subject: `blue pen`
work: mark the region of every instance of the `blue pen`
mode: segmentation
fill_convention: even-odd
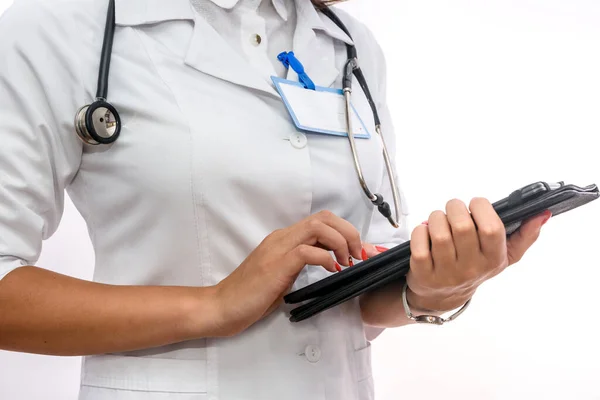
[[[284,51],[277,56],[278,60],[282,62],[286,69],[292,68],[298,75],[300,81],[306,89],[315,90],[315,84],[306,73],[302,64],[295,56],[293,52],[286,52]]]

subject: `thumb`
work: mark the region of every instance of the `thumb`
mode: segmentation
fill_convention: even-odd
[[[518,231],[512,234],[507,242],[507,250],[509,265],[511,265],[519,261],[525,253],[533,244],[538,239],[542,226],[551,218],[552,214],[548,209],[545,212],[528,220],[522,224]]]

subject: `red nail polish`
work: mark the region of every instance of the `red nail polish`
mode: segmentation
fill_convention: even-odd
[[[349,266],[352,267],[354,266],[354,263],[352,257],[349,257]]]
[[[428,221],[424,221],[423,223],[422,221],[422,225],[424,225],[428,226]]]
[[[340,272],[342,271],[342,269],[340,265],[338,265],[340,264],[336,262],[335,265],[337,271]]]
[[[380,246],[375,246],[377,250],[381,253],[382,252],[384,252],[390,249]]]
[[[367,254],[365,249],[363,247],[361,254],[363,262],[364,260],[365,262],[368,258]]]

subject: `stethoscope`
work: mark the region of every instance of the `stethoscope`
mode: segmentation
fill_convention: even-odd
[[[361,186],[366,196],[379,211],[395,228],[399,228],[400,212],[400,198],[393,170],[381,129],[381,122],[374,102],[364,76],[358,64],[357,52],[354,45],[346,44],[348,58],[343,71],[343,92],[345,103],[347,134],[352,152],[354,165]],[[96,98],[94,102],[79,109],[75,118],[75,129],[80,139],[85,143],[91,145],[111,144],[116,141],[120,134],[121,128],[121,122],[118,110],[107,101],[109,71],[115,28],[115,0],[109,0],[108,10],[100,62]],[[351,99],[353,75],[355,76],[365,94],[373,114],[376,132],[382,143],[382,151],[392,191],[395,208],[395,220],[392,216],[392,210],[381,194],[371,192],[366,183],[358,155],[352,127]],[[330,8],[325,7],[319,10],[351,38],[348,29]]]

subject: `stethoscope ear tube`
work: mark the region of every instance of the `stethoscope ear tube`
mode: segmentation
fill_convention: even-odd
[[[381,141],[382,145],[382,150],[384,161],[385,162],[391,188],[395,209],[395,214],[396,218],[394,221],[391,217],[391,211],[389,206],[386,202],[387,208],[385,212],[380,208],[379,210],[390,222],[394,227],[398,228],[401,215],[401,199],[400,197],[395,174],[383,135],[381,131],[381,125],[376,125],[376,131]]]
[[[372,203],[377,206],[378,210],[390,223],[392,225],[396,228],[400,227],[399,226],[392,216],[392,212],[389,203],[386,202],[381,194],[376,194],[377,200]]]
[[[383,151],[383,155],[394,199],[396,215],[396,220],[392,216],[391,208],[381,194],[375,194],[369,189],[364,176],[358,155],[356,144],[353,132],[352,122],[351,97],[351,88],[345,87],[343,91],[345,100],[345,111],[347,131],[353,159],[354,166],[362,189],[373,205],[377,207],[379,212],[387,219],[394,228],[398,228],[400,219],[400,208],[399,197],[393,169],[381,131],[380,126],[376,126],[376,131],[381,140]]]
[[[400,198],[391,161],[381,130],[381,123],[376,105],[370,91],[363,73],[359,65],[356,47],[348,43],[346,46],[348,59],[344,67],[342,79],[345,100],[347,129],[355,167],[359,180],[360,185],[368,198],[377,207],[379,212],[389,221],[392,226],[398,228],[401,214],[400,205]],[[383,155],[392,191],[394,202],[396,220],[392,216],[391,208],[388,203],[384,201],[383,196],[379,194],[373,194],[367,186],[357,153],[352,127],[351,118],[351,103],[350,99],[352,90],[352,77],[355,76],[365,95],[372,111],[376,131],[381,141],[383,151]],[[352,39],[350,32],[345,25],[333,11],[329,7],[324,7],[320,11],[324,14]]]
[[[358,69],[358,62],[356,58],[352,58],[347,60],[346,64],[345,64],[343,72],[342,84],[342,88],[352,90],[352,78],[355,70]]]
[[[374,100],[371,94],[365,78],[361,69],[358,65],[354,70],[354,74],[366,97],[372,111],[375,125],[380,126],[381,124],[376,105]]]
[[[358,64],[357,52],[354,45],[348,44],[346,46],[348,59],[344,67],[343,76],[343,91],[345,102],[347,130],[355,167],[361,187],[371,202],[377,207],[379,212],[397,229],[400,218],[400,200],[390,159],[380,127],[380,121],[376,106],[364,76]],[[106,101],[108,90],[108,82],[110,65],[115,29],[115,0],[109,0],[106,22],[99,69],[96,99],[92,104],[84,106],[76,113],[74,125],[78,137],[87,144],[94,145],[114,143],[119,136],[121,128],[121,120],[116,108]],[[373,194],[367,186],[358,157],[352,126],[351,115],[351,103],[352,81],[353,76],[355,76],[365,95],[372,111],[377,134],[380,137],[383,149],[383,154],[395,203],[396,221],[392,217],[391,209],[381,194]],[[349,31],[333,11],[327,7],[319,9],[351,38]]]

